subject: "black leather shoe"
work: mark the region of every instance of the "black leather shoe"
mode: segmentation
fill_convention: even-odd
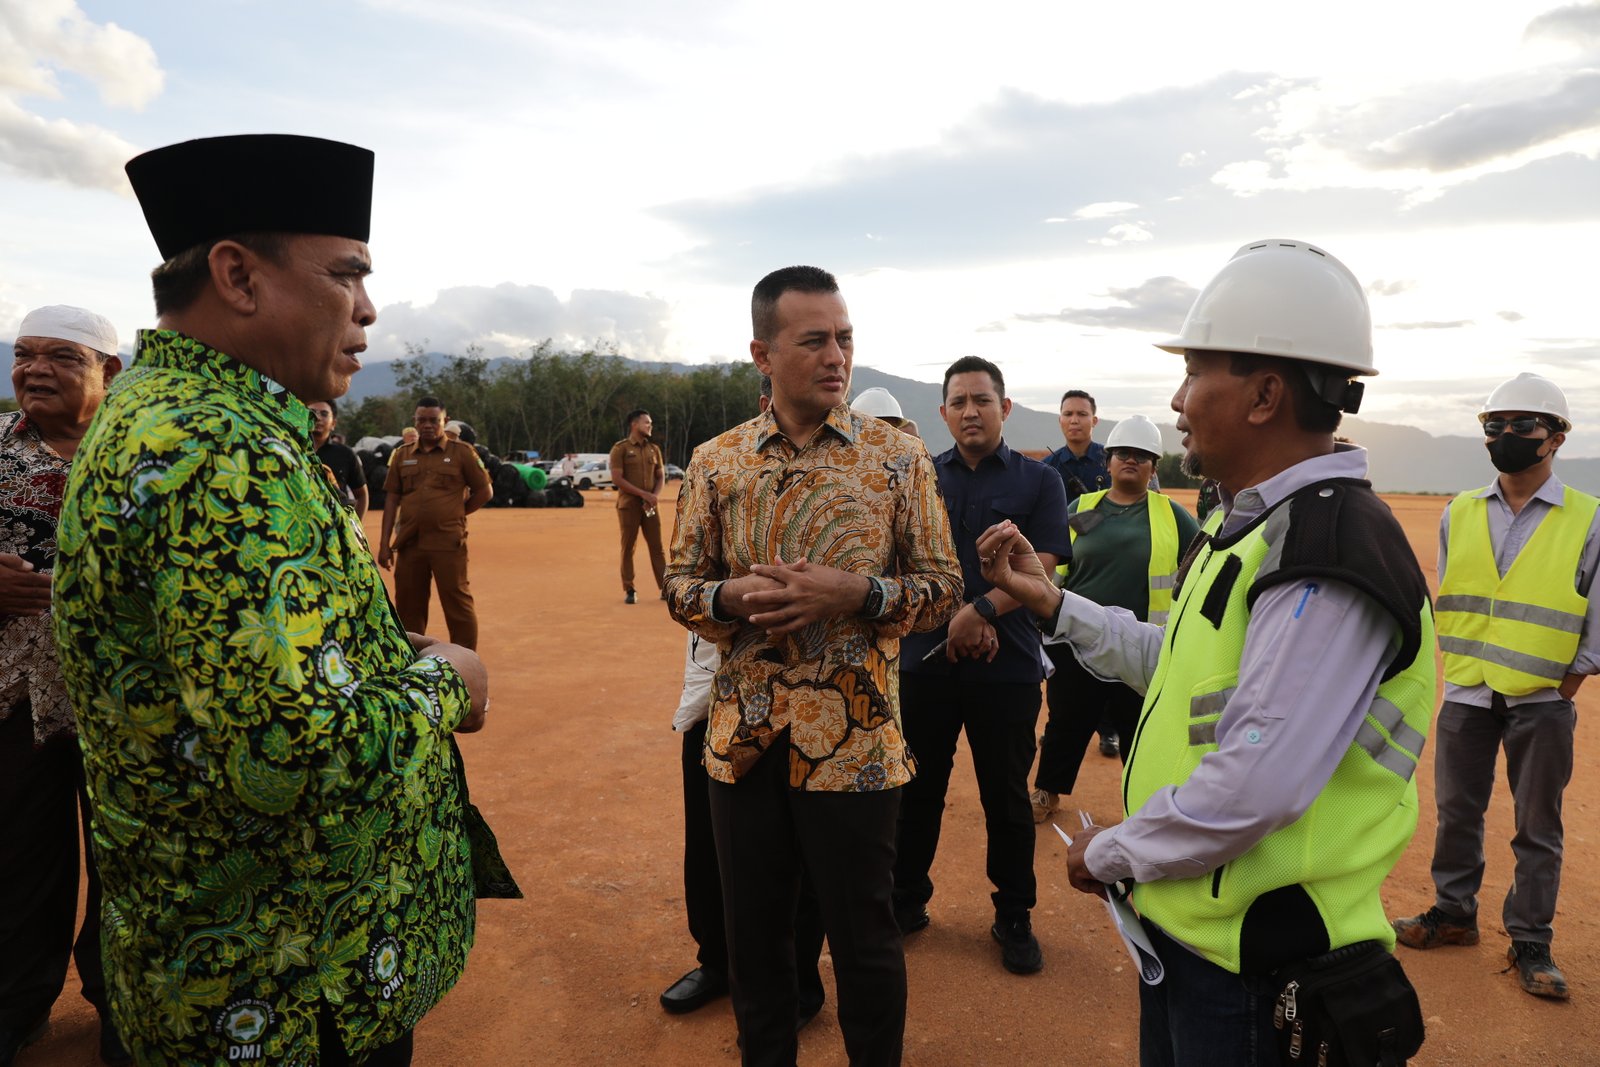
[[[103,1016],[100,1021],[99,1054],[102,1063],[115,1066],[133,1063],[133,1058],[121,1039],[111,1018]]]
[[[18,1053],[22,1048],[39,1040],[44,1036],[48,1028],[49,1017],[47,1013],[31,1025],[15,1028],[0,1029],[0,1067],[11,1067]]]
[[[897,902],[894,906],[894,920],[903,936],[922,930],[930,925],[930,917],[924,904],[908,902]]]
[[[1116,733],[1106,733],[1101,735],[1099,746],[1100,755],[1111,758],[1118,757],[1120,750],[1120,739]]]
[[[1003,920],[997,919],[991,930],[992,936],[1001,946],[1003,966],[1011,973],[1021,975],[1034,974],[1042,969],[1042,952],[1039,942],[1032,933],[1030,920],[1025,917],[1020,919]]]
[[[637,603],[636,591],[632,590],[627,590],[625,598],[625,604],[632,605]]]
[[[728,992],[728,984],[725,977],[698,967],[684,975],[660,995],[660,1003],[667,1012],[677,1014],[692,1012]]]
[[[1554,964],[1548,943],[1514,940],[1508,951],[1509,970],[1514,967],[1518,970],[1520,982],[1525,991],[1536,996],[1567,1000],[1569,995],[1568,984],[1560,969]]]

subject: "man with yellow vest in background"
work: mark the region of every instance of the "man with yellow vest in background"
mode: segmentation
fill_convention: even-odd
[[[1184,377],[1172,401],[1189,473],[1218,479],[1223,499],[1183,559],[1165,628],[1056,588],[1014,523],[1000,522],[978,539],[984,577],[1023,603],[1054,638],[1069,641],[1086,668],[1146,693],[1123,773],[1124,821],[1077,831],[1066,858],[1072,886],[1104,896],[1109,884],[1132,882],[1133,902],[1165,968],[1163,981],[1139,986],[1142,1067],[1340,1062],[1399,1064],[1421,1045],[1422,1020],[1415,996],[1390,951],[1395,940],[1378,891],[1413,835],[1417,816],[1416,769],[1435,701],[1434,632],[1426,582],[1399,524],[1366,481],[1366,451],[1333,441],[1342,412],[1358,409],[1363,387],[1353,377],[1374,374],[1369,310],[1361,284],[1343,263],[1306,242],[1269,239],[1243,246],[1199,295],[1178,336],[1159,345],[1184,357]],[[1275,1028],[1274,1012],[1294,995],[1296,976],[1354,962],[1373,968],[1356,983],[1382,1003],[1382,1021],[1351,1028],[1360,1043],[1335,1059],[1318,1041],[1295,1046],[1296,1028]],[[1083,1049],[1076,1059],[1097,1063],[1109,1058]]]
[[[1508,955],[1527,993],[1564,1000],[1569,987],[1549,952],[1563,855],[1562,795],[1572,773],[1576,716],[1573,699],[1585,676],[1600,672],[1596,602],[1589,597],[1600,548],[1597,528],[1600,500],[1565,486],[1553,471],[1555,456],[1571,426],[1565,394],[1549,379],[1523,372],[1493,391],[1480,414],[1490,459],[1500,474],[1487,488],[1457,495],[1442,517],[1438,563],[1440,587],[1436,610],[1446,687],[1437,727],[1439,737],[1435,769],[1438,823],[1432,869],[1437,902],[1420,916],[1394,920],[1399,942],[1416,949],[1478,943],[1477,898],[1485,867],[1484,817],[1493,790],[1498,750],[1504,746],[1515,811],[1515,876],[1501,913],[1511,941]]]

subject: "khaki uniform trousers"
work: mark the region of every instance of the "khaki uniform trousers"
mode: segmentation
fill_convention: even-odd
[[[430,591],[430,582],[436,584],[451,642],[472,649],[476,648],[478,625],[468,579],[468,547],[464,543],[458,548],[433,550],[408,547],[395,552],[394,575],[396,606],[403,625],[411,632],[427,633]]]
[[[664,589],[665,558],[661,538],[661,526],[659,512],[646,518],[641,508],[618,508],[618,514],[621,531],[621,579],[625,592],[635,590],[634,551],[638,535],[642,530],[649,552],[651,565],[658,588]]]

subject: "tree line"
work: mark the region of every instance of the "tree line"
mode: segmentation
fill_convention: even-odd
[[[429,394],[442,400],[450,417],[469,423],[478,434],[478,443],[502,457],[514,451],[537,450],[546,458],[570,452],[605,452],[626,433],[622,419],[633,409],[646,408],[654,419],[653,437],[668,461],[686,466],[693,447],[756,414],[761,376],[751,362],[707,365],[685,371],[662,365],[636,365],[606,350],[560,351],[547,340],[520,358],[492,361],[476,348],[442,357],[426,355],[414,344],[394,364],[397,392],[368,398],[339,412],[339,429],[351,444],[365,435],[390,436],[411,423],[416,399]]]

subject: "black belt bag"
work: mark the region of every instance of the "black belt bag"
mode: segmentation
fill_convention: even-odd
[[[1272,972],[1284,984],[1273,1013],[1283,1062],[1298,1067],[1400,1067],[1423,1046],[1424,1026],[1418,998],[1399,961],[1378,941],[1362,941]]]

